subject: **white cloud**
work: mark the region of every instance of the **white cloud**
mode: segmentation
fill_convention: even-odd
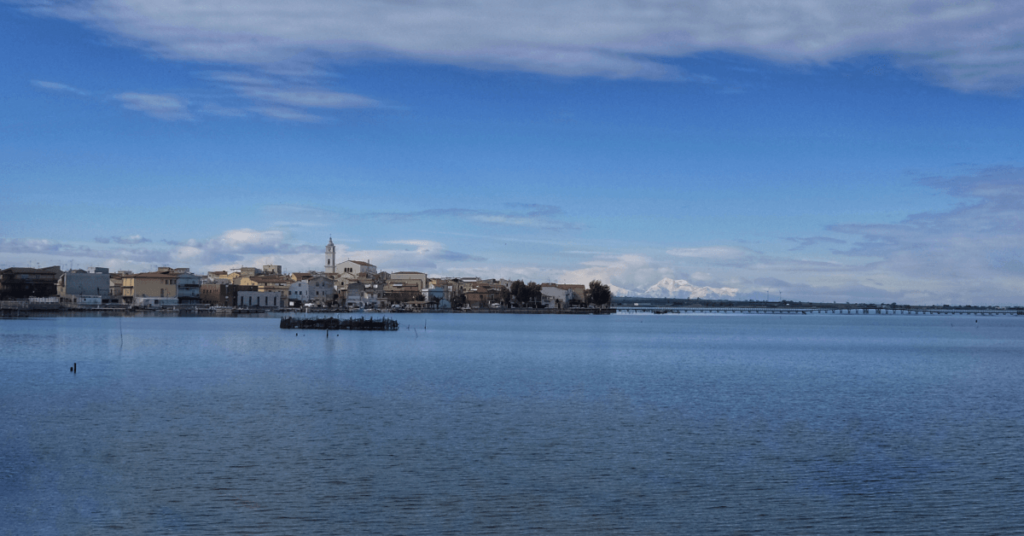
[[[251,110],[264,116],[287,121],[316,122],[323,118],[303,110],[316,109],[346,109],[379,107],[380,103],[372,99],[354,94],[327,90],[315,85],[315,78],[306,73],[273,76],[266,75],[257,76],[240,72],[214,72],[208,78],[226,87],[239,96],[255,103]]]
[[[995,0],[956,1],[950,0],[808,0],[689,2],[670,0],[588,0],[496,2],[465,0],[395,3],[372,0],[296,0],[284,3],[267,0],[225,0],[217,2],[118,0],[86,0],[67,4],[28,0],[27,10],[82,22],[148,48],[167,58],[260,68],[265,71],[308,72],[317,63],[396,58],[485,69],[506,69],[562,76],[663,79],[686,78],[669,60],[709,52],[726,52],[792,64],[825,64],[863,55],[890,55],[901,65],[929,73],[938,83],[963,91],[1010,91],[1024,86],[1024,49],[1018,45],[1024,26],[1024,4]]]
[[[192,117],[185,102],[177,97],[170,95],[151,94],[128,92],[114,95],[115,100],[120,101],[123,107],[130,110],[138,111],[155,118],[170,121],[191,120]]]
[[[241,94],[254,100],[274,102],[282,105],[303,108],[331,108],[335,109],[348,108],[362,108],[378,106],[377,102],[371,99],[357,95],[323,90],[290,88],[286,89],[262,86],[242,86],[237,89]]]
[[[633,254],[624,254],[615,256],[601,256],[583,263],[583,267],[575,270],[566,270],[553,275],[552,280],[563,281],[571,283],[587,283],[595,279],[612,285],[620,289],[617,294],[627,291],[632,293],[639,289],[647,288],[655,282],[667,277],[674,277],[674,270],[669,266],[646,256]]]
[[[997,300],[1011,298],[1018,301],[1024,299],[1024,196],[1024,168],[992,168],[973,175],[947,179],[931,179],[925,182],[963,201],[960,205],[949,211],[914,214],[899,222],[886,224],[848,224],[832,226],[828,229],[851,237],[852,246],[838,253],[852,259],[864,259],[870,264],[858,275],[862,280],[870,277],[889,290],[913,289],[949,300],[966,302],[971,299]]]
[[[458,208],[430,209],[419,211],[399,213],[372,213],[365,216],[395,221],[447,217],[464,219],[469,221],[497,225],[554,230],[568,230],[579,229],[578,225],[561,219],[563,212],[561,208],[551,205],[511,203],[506,205],[509,210],[503,211],[488,211]]]
[[[727,246],[712,246],[710,247],[688,248],[678,248],[667,250],[668,254],[678,257],[702,259],[715,260],[733,260],[742,259],[748,257],[753,253],[749,250],[742,248]]]
[[[290,108],[270,106],[272,107],[256,107],[251,110],[269,118],[289,121],[306,122],[313,123],[322,121],[321,117]]]
[[[88,93],[72,86],[60,83],[37,80],[32,80],[31,84],[37,87],[45,90],[75,94],[81,96],[87,96]]]
[[[118,236],[104,237],[98,237],[94,240],[99,243],[107,244],[111,242],[124,245],[132,245],[151,242],[151,240],[136,234],[136,235],[117,237]]]
[[[722,287],[717,288],[706,286],[696,286],[691,284],[687,281],[682,279],[676,279],[665,278],[643,291],[642,296],[657,298],[699,298],[703,299],[712,298],[723,298],[728,299],[735,298],[740,289],[736,288]]]

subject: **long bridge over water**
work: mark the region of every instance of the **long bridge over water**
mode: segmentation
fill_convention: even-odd
[[[727,314],[786,314],[805,315],[809,314],[844,315],[969,315],[982,316],[1024,316],[1024,311],[1012,309],[969,309],[900,307],[872,308],[843,306],[827,307],[688,307],[674,306],[658,307],[641,305],[637,306],[626,306],[620,305],[612,308],[616,314],[650,313],[657,314],[686,314],[697,313],[706,314],[710,313]]]

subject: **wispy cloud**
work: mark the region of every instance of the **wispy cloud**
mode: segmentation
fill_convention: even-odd
[[[730,246],[712,246],[710,247],[686,248],[677,248],[668,250],[667,253],[672,256],[697,259],[720,260],[725,260],[730,261],[749,257],[753,252],[745,248],[734,247]]]
[[[115,236],[107,237],[98,237],[94,240],[99,243],[107,244],[112,242],[117,244],[128,245],[132,245],[150,242],[152,241],[139,235],[132,235],[130,236],[125,236],[119,237]]]
[[[402,222],[422,220],[452,218],[477,223],[516,228],[531,228],[555,231],[580,230],[579,224],[565,220],[565,213],[560,207],[543,204],[517,203],[507,203],[502,206],[507,210],[486,210],[462,208],[444,208],[402,212],[372,212],[368,213],[348,212],[303,205],[271,205],[264,208],[268,214],[281,219],[287,225],[303,226],[322,225],[326,222],[336,222],[346,217],[371,218],[392,222]]]
[[[838,252],[844,256],[872,259],[875,270],[903,280],[915,280],[919,286],[959,287],[958,293],[965,295],[972,289],[988,288],[992,292],[1004,292],[1008,295],[1019,295],[1024,281],[1024,197],[1024,168],[992,168],[970,176],[927,179],[926,183],[962,200],[960,205],[949,211],[914,214],[900,222],[887,224],[844,224],[831,226],[829,230],[850,236],[852,241],[851,247]]]
[[[176,96],[169,95],[126,92],[114,95],[114,99],[118,100],[124,108],[142,113],[158,119],[171,121],[192,120],[193,117],[184,101]]]
[[[539,204],[506,204],[509,210],[503,211],[489,211],[459,208],[431,209],[407,212],[375,213],[365,215],[392,221],[403,221],[427,218],[457,218],[479,223],[505,226],[526,227],[558,231],[580,229],[577,224],[560,219],[565,214],[559,207]]]
[[[316,115],[285,107],[279,107],[271,106],[269,107],[258,107],[251,109],[255,112],[269,118],[287,121],[305,122],[314,123],[322,121],[321,117]]]
[[[483,69],[504,69],[553,75],[686,80],[691,78],[670,60],[714,51],[738,54],[786,64],[820,65],[864,55],[887,55],[898,65],[928,73],[937,83],[963,91],[1011,91],[1024,86],[1024,49],[1018,45],[1024,21],[1024,6],[1016,2],[981,0],[966,3],[943,0],[843,0],[824,3],[800,0],[753,3],[743,0],[712,2],[666,2],[662,0],[610,0],[597,4],[586,0],[498,2],[465,1],[401,3],[358,0],[337,3],[303,0],[282,3],[269,0],[231,0],[198,4],[189,0],[142,2],[130,0],[86,0],[79,2],[26,1],[23,5],[34,13],[79,21],[156,52],[166,58],[281,72],[300,72],[322,63],[342,63],[362,59],[394,58]]]
[[[94,251],[89,248],[75,245],[70,245],[55,241],[42,239],[16,239],[0,238],[0,252],[9,253],[20,253],[47,254],[67,256],[88,256]]]
[[[241,95],[255,101],[298,108],[318,108],[335,109],[376,107],[380,104],[372,99],[355,94],[332,91],[316,87],[310,84],[309,78],[258,76],[242,73],[213,73],[210,78],[225,84]]]
[[[483,257],[448,250],[443,244],[434,241],[418,240],[397,240],[395,241],[386,241],[381,243],[410,246],[412,248],[406,248],[405,251],[415,253],[419,256],[421,261],[426,260],[431,268],[436,268],[438,262],[457,262],[470,261],[481,262],[487,260]],[[422,262],[418,263],[422,266]]]
[[[314,122],[322,120],[314,111],[328,109],[332,110],[379,107],[380,103],[375,100],[355,94],[328,90],[316,84],[318,78],[307,73],[276,75],[263,74],[259,76],[241,72],[214,72],[206,76],[211,80],[227,88],[239,96],[253,103],[250,110],[270,118],[289,121]]]
[[[31,84],[41,89],[58,92],[69,93],[81,96],[88,96],[88,93],[72,86],[60,83],[47,81],[36,80],[32,80]]]
[[[67,261],[76,261],[82,265],[89,264],[117,269],[128,269],[135,270],[152,268],[155,264],[165,264],[173,261],[169,251],[158,248],[91,247],[79,244],[71,244],[49,240],[31,239],[0,239],[0,253],[4,253],[4,262],[29,264],[33,260],[44,265],[60,265]]]
[[[840,245],[846,244],[847,241],[830,237],[816,236],[814,237],[791,237],[786,240],[794,242],[798,245],[790,250],[792,251],[800,250],[821,244]]]

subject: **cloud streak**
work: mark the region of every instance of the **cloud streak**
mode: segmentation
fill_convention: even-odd
[[[35,87],[49,91],[75,94],[81,96],[88,96],[88,93],[72,86],[60,83],[47,81],[36,80],[32,80],[31,83]]]
[[[178,97],[170,95],[127,92],[114,95],[114,99],[120,102],[125,109],[141,112],[151,117],[168,121],[188,121],[193,119],[186,103]]]
[[[115,236],[107,237],[98,237],[94,240],[99,243],[106,244],[113,242],[113,243],[125,245],[132,245],[150,242],[152,241],[139,235],[132,235],[120,237]]]
[[[112,0],[54,2],[26,0],[24,8],[37,14],[78,21],[173,59],[285,72],[307,70],[318,64],[394,58],[471,68],[512,70],[560,76],[592,76],[610,78],[687,79],[671,59],[715,52],[738,54],[785,64],[822,65],[864,55],[888,55],[905,68],[923,71],[939,84],[963,91],[1012,91],[1024,86],[1024,49],[1018,45],[1024,26],[1024,4],[991,0],[978,0],[967,3],[948,0],[838,0],[825,3],[808,0],[692,2],[645,0],[479,2],[472,0],[433,1],[397,4],[372,0],[337,2],[302,0],[284,3],[267,0],[224,0],[219,2]]]
[[[437,218],[456,218],[478,223],[505,226],[542,229],[556,231],[575,230],[580,228],[577,224],[562,220],[563,211],[558,207],[550,205],[536,204],[513,204],[505,205],[510,209],[506,211],[487,211],[459,208],[431,209],[411,212],[371,213],[365,216],[392,221],[406,221],[418,219]]]

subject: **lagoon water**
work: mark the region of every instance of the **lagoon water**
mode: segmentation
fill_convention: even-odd
[[[0,534],[221,533],[296,534],[923,534],[1024,533],[1024,318],[854,316],[566,316],[399,315],[399,333],[282,331],[276,318],[54,318],[0,321]]]

